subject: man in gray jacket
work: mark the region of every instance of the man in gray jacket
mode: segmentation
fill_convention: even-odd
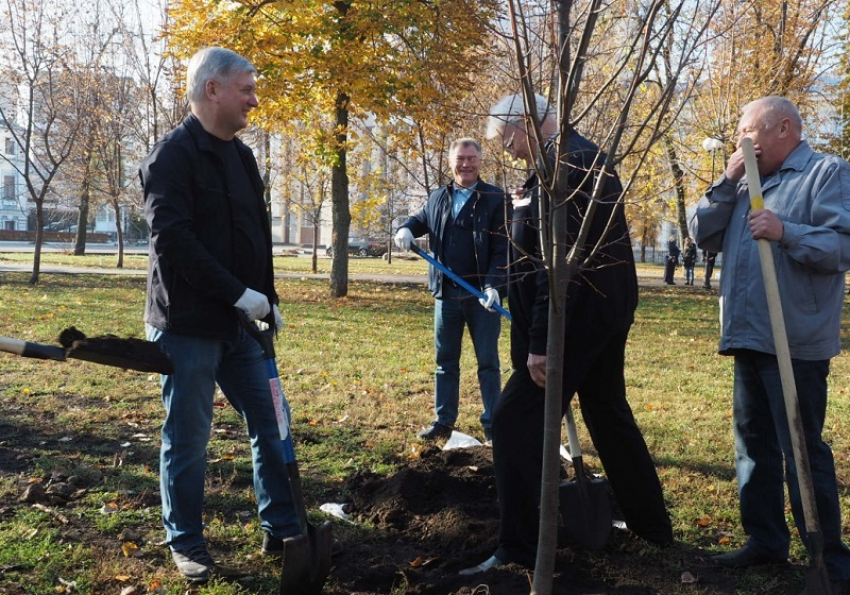
[[[850,165],[838,157],[814,152],[802,137],[802,121],[795,104],[782,97],[764,97],[745,106],[738,126],[739,138],[750,137],[754,143],[762,185],[765,209],[751,210],[741,147],[731,156],[723,176],[710,187],[698,205],[692,224],[693,235],[701,249],[723,253],[720,292],[722,326],[719,353],[734,356],[733,420],[742,525],[749,538],[743,548],[713,558],[720,565],[739,568],[787,560],[790,537],[784,514],[783,455],[786,462],[788,486],[793,514],[804,543],[808,543],[778,367],[756,239],[770,240],[776,268],[806,443],[811,462],[816,503],[824,541],[824,557],[835,594],[846,593],[850,584],[850,549],[842,542],[839,501],[832,449],[821,439],[827,404],[827,381],[831,358],[839,354],[845,272],[850,268]]]

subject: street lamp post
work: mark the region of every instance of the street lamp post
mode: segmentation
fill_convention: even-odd
[[[706,151],[710,152],[712,157],[712,183],[715,179],[715,172],[716,152],[724,148],[724,144],[720,139],[708,137],[702,141],[702,148]]]

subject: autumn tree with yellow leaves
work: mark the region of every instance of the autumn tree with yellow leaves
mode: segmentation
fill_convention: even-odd
[[[495,15],[495,0],[443,0],[426,3],[418,0],[382,0],[368,3],[351,0],[237,0],[223,3],[216,0],[178,0],[170,12],[172,21],[167,30],[172,51],[184,57],[207,45],[221,45],[247,56],[261,73],[258,88],[261,103],[255,121],[266,130],[278,131],[289,121],[311,122],[324,116],[334,122],[325,139],[332,152],[320,156],[331,169],[331,191],[333,226],[333,260],[330,285],[331,296],[346,296],[348,289],[347,241],[350,224],[348,153],[351,147],[349,133],[351,118],[371,114],[379,120],[392,116],[437,121],[448,111],[446,107],[474,89],[469,67],[482,68],[487,60],[481,49],[489,45],[487,24]]]

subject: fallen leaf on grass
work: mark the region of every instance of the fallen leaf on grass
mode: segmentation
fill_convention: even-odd
[[[681,574],[681,582],[684,584],[694,584],[698,582],[698,578],[691,573],[686,571]]]
[[[124,556],[128,558],[133,557],[138,553],[139,547],[135,543],[131,542],[124,542],[121,547],[122,552]]]
[[[702,527],[707,527],[711,525],[712,523],[712,518],[708,515],[704,515],[704,516],[696,521],[696,525]]]
[[[101,514],[110,514],[119,512],[119,508],[116,502],[111,502],[103,505],[100,510]]]

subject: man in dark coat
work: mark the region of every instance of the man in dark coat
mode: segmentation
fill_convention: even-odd
[[[161,433],[160,472],[163,523],[173,559],[180,572],[191,582],[206,582],[217,568],[205,544],[203,519],[206,449],[210,436],[216,383],[246,423],[251,442],[255,494],[264,537],[262,554],[282,555],[286,538],[304,540],[292,499],[282,441],[263,356],[257,341],[240,325],[238,311],[252,323],[259,319],[278,328],[282,325],[273,278],[271,233],[263,198],[263,185],[253,153],[235,134],[247,125],[248,113],[257,106],[255,69],[247,59],[229,50],[215,47],[201,50],[188,62],[187,91],[192,114],[157,143],[139,169],[151,242],[145,321],[149,340],[156,341],[172,361],[174,373],[162,376],[162,398],[166,413]]]
[[[480,417],[486,440],[491,440],[491,413],[501,389],[501,375],[498,345],[501,326],[500,314],[491,307],[500,300],[506,289],[507,233],[505,226],[506,197],[503,190],[480,179],[482,148],[478,140],[463,138],[451,143],[449,159],[454,181],[432,192],[424,206],[401,226],[395,236],[395,244],[406,251],[416,237],[428,234],[430,247],[436,260],[484,294],[479,300],[432,265],[429,269],[429,287],[435,299],[434,335],[437,367],[435,377],[435,417],[430,426],[419,432],[419,437],[429,440],[449,438],[459,413],[460,359],[464,327],[468,326],[478,365],[478,378],[484,409]]]
[[[637,303],[637,280],[627,226],[619,199],[622,189],[616,175],[610,175],[601,194],[586,247],[595,246],[613,213],[614,223],[592,264],[577,274],[567,290],[562,406],[564,410],[577,392],[582,414],[630,531],[659,546],[671,543],[673,536],[658,477],[644,440],[626,400],[624,373],[625,346]],[[511,351],[513,371],[496,405],[493,422],[493,454],[500,511],[499,547],[490,559],[461,573],[473,574],[510,561],[533,568],[538,536],[548,324],[548,281],[540,261],[539,236],[542,192],[536,172],[515,196],[512,220],[509,301],[512,316]],[[566,234],[568,243],[575,241],[604,159],[597,146],[573,131],[568,140],[568,155],[564,156],[572,189]],[[491,110],[488,137],[501,137],[505,150],[533,167],[539,157],[526,132],[524,102],[519,94],[505,97]],[[541,127],[545,139],[553,139],[559,127],[545,98],[536,95],[538,114],[544,118]]]

